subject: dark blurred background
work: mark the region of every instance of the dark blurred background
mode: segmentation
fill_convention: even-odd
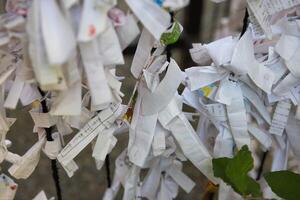
[[[190,5],[184,9],[175,13],[175,18],[184,26],[184,31],[179,42],[172,48],[172,55],[183,69],[193,66],[194,64],[191,59],[188,51],[191,47],[192,43],[206,43],[215,39],[229,35],[238,33],[240,31],[245,10],[244,0],[228,0],[225,2],[217,4],[207,0],[191,0]],[[82,200],[86,199],[91,200],[101,199],[107,186],[106,177],[106,171],[104,166],[99,172],[96,168],[94,161],[91,156],[92,154],[90,145],[75,158],[80,168],[70,179],[59,165],[59,172],[62,191],[63,199]],[[40,162],[32,175],[27,180],[15,180],[19,185],[15,200],[19,200],[28,199],[32,199],[39,191],[44,190],[49,198],[56,195],[52,176],[50,160],[42,153]],[[8,112],[8,117],[16,117],[17,120],[7,135],[7,138],[12,141],[13,145],[9,150],[22,155],[36,142],[36,134],[32,133],[33,123],[28,113],[29,107],[18,107],[17,110]],[[184,167],[184,171],[189,177],[195,181],[196,185],[192,192],[187,195],[181,188],[177,199],[200,199],[206,186],[206,180],[202,174],[194,167],[189,163],[185,163]],[[125,56],[126,64],[118,67],[117,72],[118,76],[126,76],[122,90],[125,95],[124,103],[127,102],[134,85],[134,80],[129,71],[136,44],[133,44],[125,50]],[[128,141],[127,134],[118,137],[118,143],[110,155],[111,167],[111,176],[113,176],[115,158],[117,157],[126,146]],[[1,173],[9,174],[7,171],[10,165],[6,162],[1,163]],[[126,12],[127,8],[123,0],[119,0],[120,7]],[[4,11],[5,0],[0,0],[0,13]],[[117,198],[122,200],[122,191]],[[69,141],[73,134],[65,141]]]

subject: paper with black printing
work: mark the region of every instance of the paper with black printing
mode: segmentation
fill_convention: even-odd
[[[119,104],[113,104],[105,110],[103,110],[87,123],[73,138],[62,150],[58,155],[57,158],[64,168],[69,165],[78,154],[97,136],[107,129],[113,127],[114,129],[118,128],[114,126],[117,119],[122,115],[124,107]],[[99,159],[103,160],[104,155]],[[98,158],[97,154],[93,154]],[[108,149],[107,151],[106,153],[108,153]]]
[[[288,9],[298,5],[300,4],[300,1],[296,0],[291,0],[287,1],[283,0],[275,0],[277,1],[269,0],[247,0],[247,3],[251,11],[252,14],[253,12],[254,17],[257,22],[256,26],[260,26],[259,27],[255,29],[261,31],[255,34],[261,35],[264,34],[270,39],[272,38],[272,31],[271,26],[273,21],[272,20],[273,15],[280,12]]]
[[[269,131],[271,134],[275,134],[281,136],[282,136],[284,130],[286,126],[288,120],[291,107],[291,103],[289,100],[285,100],[283,101],[279,101],[276,106],[273,116],[271,125],[269,129]]]

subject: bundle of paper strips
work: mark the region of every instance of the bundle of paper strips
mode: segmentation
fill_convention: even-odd
[[[191,57],[198,66],[184,66],[184,72],[171,56],[169,46],[177,41],[184,27],[174,18],[173,13],[189,4],[189,0],[125,0],[129,10],[128,12],[119,9],[117,0],[64,0],[60,1],[48,0],[7,0],[6,13],[0,16],[0,130],[0,163],[6,161],[12,164],[8,171],[14,179],[26,179],[32,174],[38,164],[41,152],[45,153],[53,163],[55,171],[56,159],[70,178],[79,169],[74,159],[86,147],[91,144],[97,169],[101,169],[107,157],[116,145],[118,134],[129,134],[128,145],[115,161],[115,171],[112,184],[103,195],[104,200],[114,200],[122,185],[124,189],[123,200],[129,200],[146,198],[152,200],[162,200],[175,199],[181,187],[187,194],[195,187],[195,182],[182,172],[183,165],[189,161],[214,185],[219,185],[218,199],[227,200],[243,198],[213,174],[212,158],[228,157],[232,159],[235,151],[247,144],[254,157],[254,168],[249,175],[257,177],[261,162],[257,152],[272,151],[271,171],[291,169],[297,171],[300,165],[300,135],[298,131],[300,127],[300,72],[300,59],[296,52],[300,49],[300,35],[299,0],[247,0],[247,12],[250,23],[246,23],[242,34],[223,38],[207,44],[195,43],[190,51]],[[22,106],[31,106],[30,114],[35,125],[32,131],[37,134],[37,142],[22,156],[9,151],[12,142],[6,139],[6,134],[17,119],[7,118],[6,109],[16,109],[20,99]],[[116,75],[116,67],[124,64],[123,50],[139,37],[139,39],[130,70],[136,81],[134,89],[131,93],[125,94],[121,92],[122,78]],[[3,173],[0,178],[0,199],[10,200],[14,199],[18,184]],[[262,179],[261,184],[265,198],[278,198]],[[45,192],[38,192],[34,200],[47,200]],[[194,113],[184,112],[183,104],[195,109]],[[196,130],[192,125],[196,116],[200,116]],[[72,139],[66,143],[63,137],[74,133]],[[122,102],[124,95],[131,97],[128,103]],[[178,89],[181,84],[185,87],[181,94]],[[145,177],[140,174],[145,171]]]

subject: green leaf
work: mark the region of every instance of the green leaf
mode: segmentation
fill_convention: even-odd
[[[243,146],[242,148],[233,159],[229,162],[227,167],[226,169],[226,173],[230,180],[232,184],[233,189],[240,193],[240,194],[245,195],[247,194],[247,190],[248,184],[250,181],[247,179],[249,178],[247,174],[253,167],[253,159],[251,155],[251,152],[249,151],[247,146]]]
[[[246,145],[241,148],[241,149],[234,158],[223,158],[213,159],[213,170],[215,176],[220,178],[234,189],[235,191],[243,196],[251,195],[253,197],[261,197],[262,195],[259,184],[254,180],[248,176],[249,171],[253,168],[253,159],[251,153]]]
[[[299,200],[300,198],[300,174],[297,174],[290,171],[277,171],[275,172],[270,172],[265,174],[264,177],[274,193],[278,195],[278,196],[287,200]]]
[[[229,181],[225,173],[226,166],[227,166],[231,159],[229,158],[225,158],[226,157],[222,158],[214,159],[212,161],[213,165],[213,169],[214,175],[215,177],[219,177],[220,178],[226,182],[228,182]]]
[[[168,45],[173,44],[177,42],[181,34],[181,30],[182,31],[180,26],[178,22],[176,21],[171,28],[171,29],[165,32],[161,35],[160,42],[164,45]]]
[[[250,177],[246,177],[248,178],[247,181],[247,189],[246,194],[251,194],[253,198],[254,197],[262,197],[262,193],[260,187],[260,186],[255,180]]]

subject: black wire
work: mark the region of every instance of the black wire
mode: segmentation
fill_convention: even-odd
[[[111,183],[110,168],[110,156],[108,153],[105,159],[106,173],[107,183],[107,187],[109,188],[111,187]]]
[[[57,198],[58,200],[62,200],[62,195],[60,183],[59,178],[59,174],[57,165],[57,161],[58,160],[54,159],[52,160],[51,160],[52,176],[54,180],[56,190]]]
[[[53,141],[52,134],[52,127],[48,127],[50,128],[45,128],[46,135],[47,141]],[[45,99],[41,101],[42,109],[43,113],[48,113],[48,109],[46,99]],[[44,98],[46,94],[44,93],[46,92],[42,91],[39,87],[38,89],[42,96],[42,98]]]
[[[245,10],[245,15],[243,21],[243,25],[240,37],[241,38],[247,30],[249,22],[249,15],[247,7]]]
[[[268,154],[268,151],[267,151],[263,153],[263,156],[261,161],[260,166],[258,170],[258,173],[256,178],[257,182],[261,177],[263,170],[265,161]]]
[[[57,163],[56,159],[52,159],[51,162],[52,175],[55,185],[57,197],[58,200],[62,200],[61,185],[60,187],[59,175],[58,170]],[[53,127],[48,127],[50,128],[45,128],[46,136],[47,141],[53,141],[52,132]],[[47,106],[46,97],[45,99],[41,101],[42,109],[43,113],[48,113],[49,111]],[[38,86],[38,89],[42,96],[44,98],[46,94],[44,93],[46,92],[42,91]]]
[[[170,62],[172,54],[171,53],[171,46],[169,45],[166,46],[166,51],[167,61]]]
[[[170,62],[172,54],[171,55],[171,50],[172,46],[171,45],[167,45],[166,47],[166,51],[167,61]],[[172,27],[172,25],[174,22],[174,12],[172,11],[169,12],[171,18],[171,22],[170,20],[171,24],[170,27]]]
[[[174,23],[174,12],[172,11],[169,12],[171,19],[171,23]]]

